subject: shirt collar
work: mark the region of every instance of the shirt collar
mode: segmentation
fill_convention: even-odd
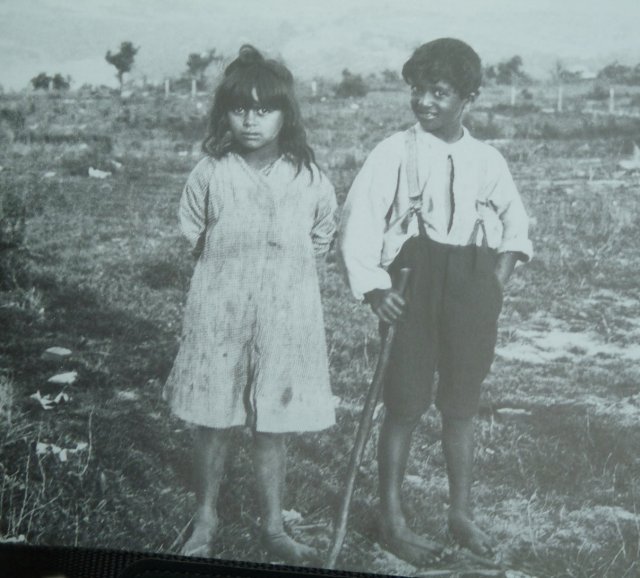
[[[462,137],[453,143],[447,143],[430,133],[424,130],[424,129],[419,122],[414,125],[416,127],[416,131],[420,138],[426,142],[432,147],[450,151],[452,152],[466,148],[472,138],[465,126],[462,127],[463,133]]]

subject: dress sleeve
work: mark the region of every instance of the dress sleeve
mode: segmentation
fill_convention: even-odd
[[[331,246],[336,230],[336,215],[337,203],[334,188],[325,175],[320,173],[314,177],[320,179],[319,188],[319,197],[314,222],[311,233],[312,240],[315,254],[320,255],[327,253]]]
[[[533,254],[533,249],[528,234],[529,219],[524,206],[505,159],[497,151],[490,176],[489,187],[487,198],[499,216],[503,229],[502,239],[497,252],[516,252],[522,261],[529,261]]]
[[[358,299],[362,299],[364,294],[374,289],[389,289],[392,285],[390,276],[381,265],[381,256],[385,231],[387,226],[386,217],[393,202],[398,184],[401,151],[395,138],[385,140],[373,150],[352,184],[345,203],[339,229],[339,243],[342,261],[352,293]]]
[[[182,233],[189,243],[195,255],[202,250],[206,228],[210,223],[212,215],[208,214],[209,199],[212,177],[212,165],[210,159],[206,158],[201,160],[191,172],[184,187],[179,208],[180,225]]]

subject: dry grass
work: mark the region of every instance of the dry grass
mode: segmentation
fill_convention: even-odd
[[[206,103],[148,97],[123,105],[116,100],[38,100],[25,106],[28,126],[39,125],[38,132],[0,145],[2,187],[25,202],[25,236],[1,253],[0,435],[0,536],[35,543],[168,552],[176,549],[193,509],[189,429],[169,415],[159,393],[176,351],[182,308],[193,264],[177,231],[175,209],[186,174],[197,158],[197,141]],[[532,231],[538,257],[515,275],[506,294],[497,356],[477,423],[476,516],[499,540],[499,561],[522,576],[617,578],[638,575],[639,516],[640,391],[635,344],[640,336],[639,263],[636,251],[639,175],[618,170],[617,162],[640,137],[640,126],[572,113],[564,117],[532,112],[504,111],[489,118],[490,106],[504,101],[487,93],[469,122],[507,156],[535,222]],[[331,253],[321,275],[334,394],[340,398],[337,427],[328,432],[292,438],[287,508],[299,511],[304,520],[292,530],[305,540],[325,548],[358,415],[374,365],[378,342],[376,323],[367,310],[351,300]],[[303,110],[319,160],[335,183],[340,201],[368,151],[385,136],[413,122],[403,93],[372,93],[354,107],[350,101],[303,102]],[[416,528],[450,545],[445,528],[447,495],[437,413],[428,412],[417,432],[405,487],[407,509]],[[256,540],[256,509],[247,432],[238,434],[238,450],[224,486],[221,513],[224,526],[216,555],[222,558],[265,560]],[[356,492],[349,532],[339,567],[373,572],[429,575],[386,554],[376,543],[376,482],[374,445],[369,445]],[[70,400],[46,411],[29,396],[39,390],[42,395],[66,392]],[[458,551],[432,572],[459,572],[472,567]],[[40,354],[52,345],[67,347],[74,353],[61,361],[45,361]],[[58,388],[46,382],[52,374],[77,370],[77,382]],[[104,180],[87,177],[88,164],[113,173]],[[66,462],[53,448],[68,449]]]

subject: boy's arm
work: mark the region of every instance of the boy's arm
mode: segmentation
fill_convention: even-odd
[[[365,294],[364,301],[370,305],[374,313],[378,316],[380,320],[388,324],[392,324],[405,312],[406,302],[401,294],[393,288],[388,289],[375,289]]]
[[[398,184],[401,150],[398,146],[402,141],[387,139],[373,150],[353,182],[344,205],[339,230],[339,245],[341,257],[353,295],[360,300],[367,294],[375,290],[389,290],[392,285],[389,275],[380,263],[386,224],[386,216],[393,202]]]
[[[492,170],[492,180],[489,193],[487,198],[496,211],[502,224],[502,239],[498,249],[499,256],[496,268],[496,274],[504,286],[518,261],[528,262],[533,254],[532,245],[528,235],[529,218],[505,160],[498,152]]]
[[[496,276],[501,286],[504,287],[514,270],[519,257],[517,253],[509,251],[507,252],[503,252],[498,254],[495,270]]]

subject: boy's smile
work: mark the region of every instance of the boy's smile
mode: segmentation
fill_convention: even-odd
[[[462,115],[467,104],[473,100],[473,95],[463,99],[458,93],[448,82],[441,80],[434,83],[427,83],[423,85],[411,87],[411,107],[416,117],[424,130],[447,142],[454,142],[462,137]]]

